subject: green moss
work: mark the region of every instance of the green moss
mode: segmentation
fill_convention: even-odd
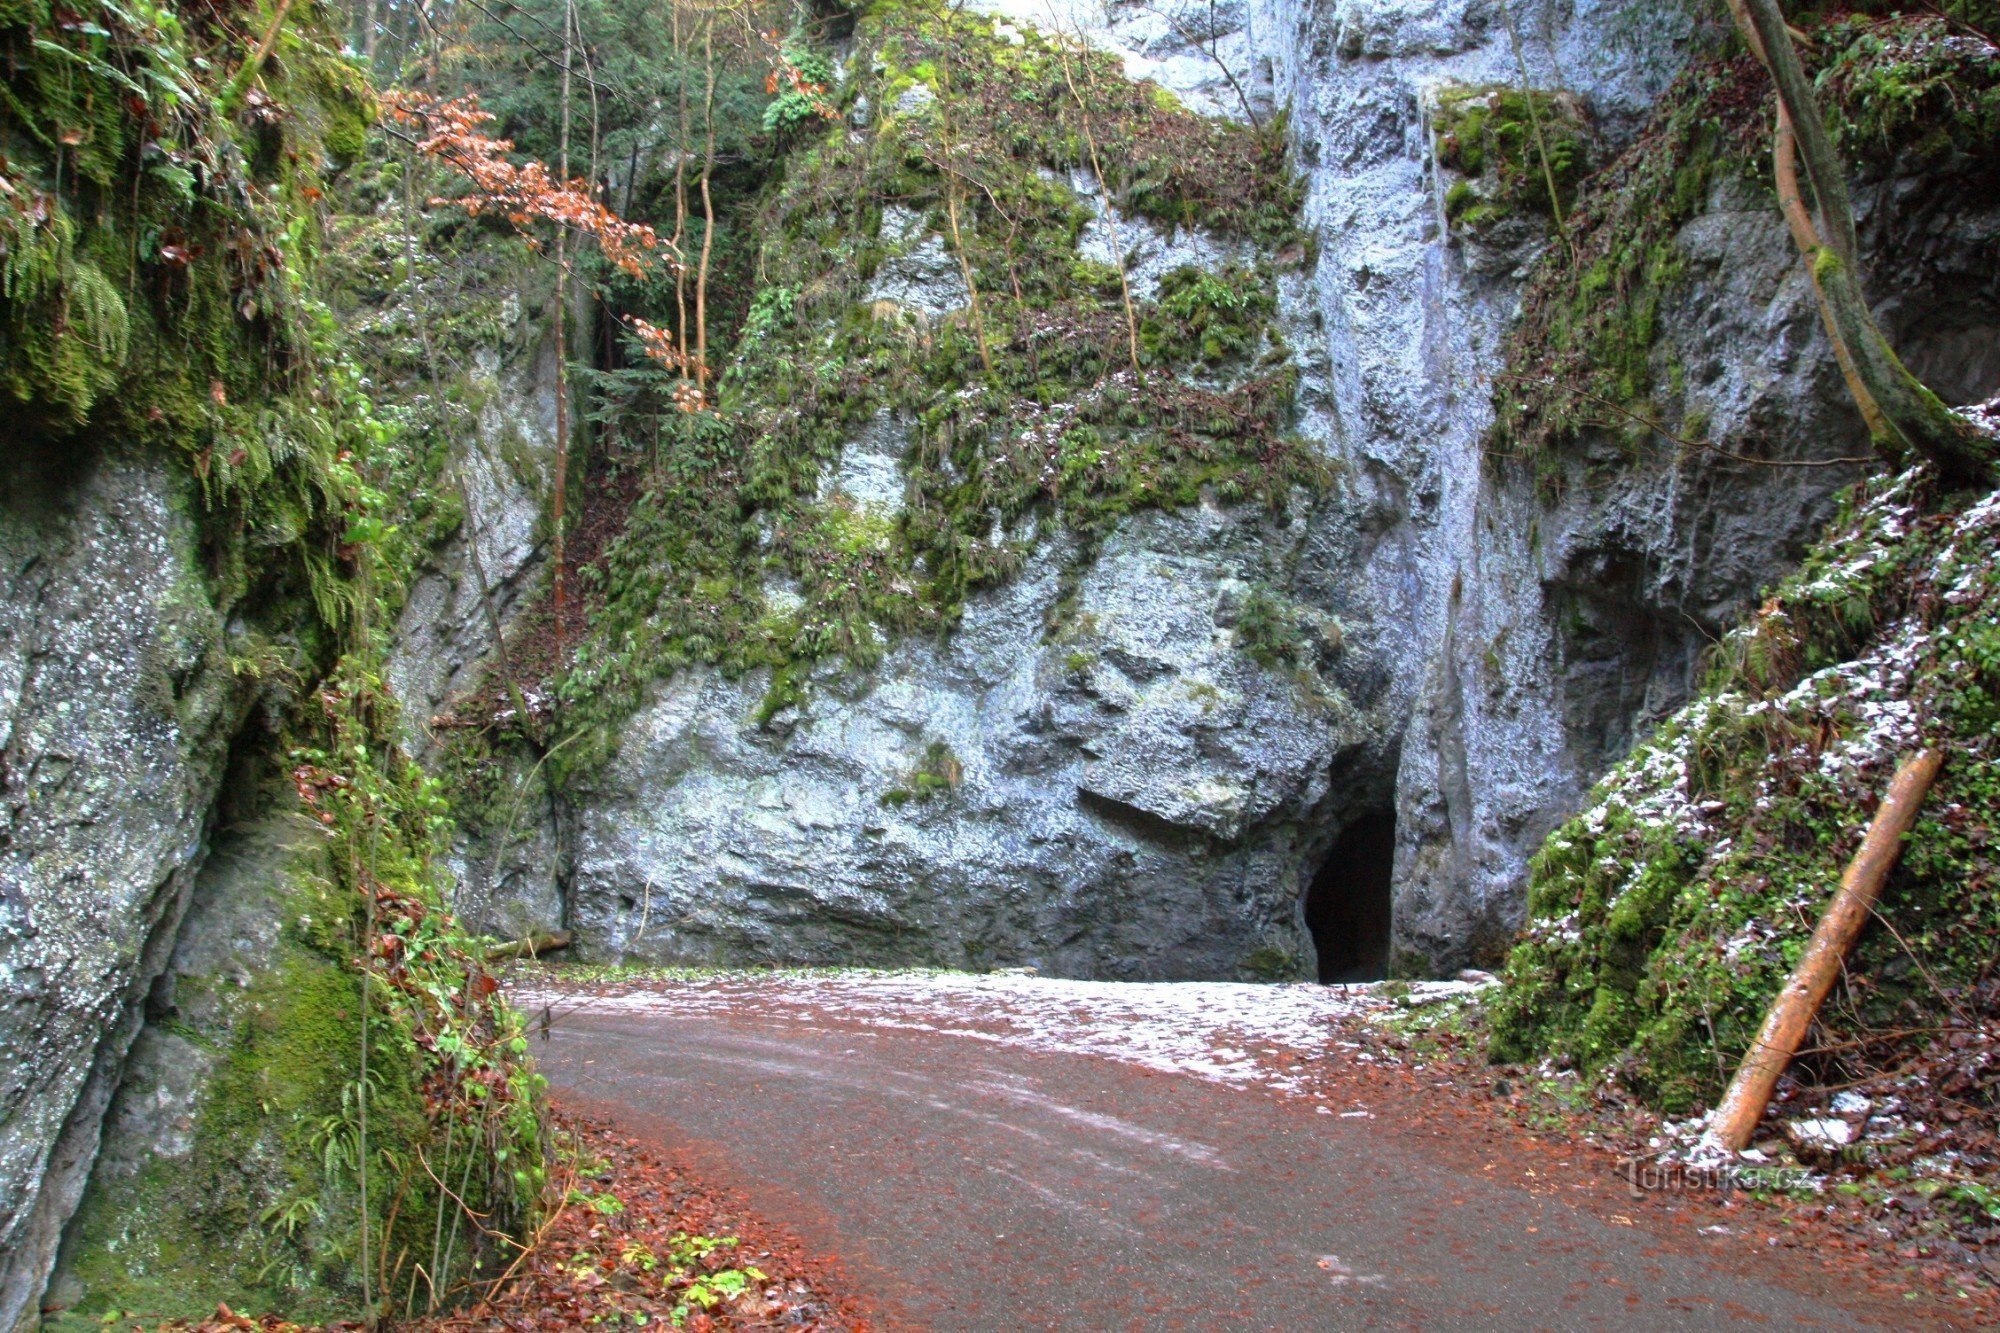
[[[1832,119],[1837,145],[1852,161],[1873,167],[1894,166],[1898,171],[1950,173],[1969,169],[1990,182],[2000,167],[1992,147],[2000,140],[2000,51],[1987,42],[1969,38],[1964,28],[1939,11],[1888,16],[1842,15],[1815,35],[1824,56],[1817,78],[1820,95],[1839,111]]]
[[[75,1326],[117,1312],[196,1317],[221,1301],[307,1320],[351,1317],[368,1294],[358,1268],[362,1227],[368,1228],[371,1273],[406,1292],[410,1255],[437,1270],[440,1217],[460,1230],[455,1271],[465,1276],[493,1259],[491,1239],[443,1202],[429,1170],[441,1171],[490,1229],[520,1224],[541,1186],[537,1080],[519,1061],[526,1048],[517,1017],[494,1000],[466,940],[436,906],[439,798],[416,770],[370,736],[356,714],[394,726],[393,707],[350,670],[325,682],[315,702],[330,715],[322,742],[343,757],[343,772],[328,771],[329,749],[304,746],[293,753],[290,777],[329,838],[298,843],[282,833],[250,848],[238,888],[265,895],[226,910],[275,936],[239,989],[239,957],[210,974],[175,978],[176,1019],[153,1028],[167,1087],[186,1079],[202,1089],[192,1117],[125,1176],[121,1165],[99,1165],[65,1245],[63,1269],[83,1298],[64,1318]],[[274,782],[259,817],[273,826],[298,794]],[[353,959],[365,951],[376,960],[366,984]],[[378,895],[372,936],[362,888]]]
[[[1086,101],[1119,216],[1198,224],[1295,255],[1297,186],[1275,137],[1164,105],[1102,55],[1072,52],[1069,81],[1054,46],[1031,32],[1020,47],[994,36],[990,17],[878,5],[861,19],[849,88],[884,109],[917,70],[941,93],[916,113],[879,117],[859,135],[842,126],[792,148],[756,217],[758,287],[710,413],[657,412],[638,427],[639,398],[625,399],[620,430],[659,441],[636,465],[644,477],[623,534],[600,563],[602,605],[560,688],[569,725],[586,734],[560,758],[566,774],[601,761],[648,682],[692,663],[713,663],[727,674],[778,668],[760,720],[799,700],[791,683],[815,660],[869,666],[894,636],[950,633],[970,595],[1013,576],[1035,544],[1060,529],[1080,538],[1080,560],[1129,513],[1214,500],[1283,507],[1293,489],[1324,484],[1322,464],[1288,433],[1295,373],[1274,328],[1276,267],[1174,272],[1138,310],[1141,372],[1135,375],[1117,272],[1078,253],[1090,206],[1062,181],[1086,159],[1071,80]],[[982,330],[967,307],[936,316],[867,298],[866,266],[890,261],[881,218],[891,203],[923,218],[979,287]],[[904,440],[905,505],[894,515],[824,493],[840,451],[865,432],[891,432]],[[806,599],[798,614],[771,615],[761,585],[778,574]],[[959,174],[942,173],[947,123]]]
[[[0,387],[10,402],[14,445],[81,459],[111,449],[169,463],[197,532],[196,577],[174,590],[143,671],[163,712],[212,711],[176,687],[205,652],[204,689],[264,684],[264,716],[283,716],[301,794],[324,776],[326,852],[301,856],[276,904],[287,924],[246,990],[228,995],[210,978],[217,1024],[171,1029],[211,1071],[184,1157],[143,1164],[130,1182],[100,1171],[70,1240],[69,1261],[90,1289],[86,1309],[199,1314],[221,1297],[307,1316],[356,1313],[355,1239],[369,1225],[379,1257],[417,1248],[417,1212],[437,1195],[417,1179],[419,1148],[476,1165],[465,1191],[490,1226],[517,1224],[539,1187],[535,1092],[505,1006],[462,990],[480,974],[440,911],[437,796],[392,745],[396,711],[381,684],[379,625],[391,623],[418,550],[398,516],[451,524],[448,507],[421,508],[410,483],[436,465],[401,448],[393,424],[375,416],[317,284],[326,171],[358,153],[374,111],[365,77],[330,39],[328,14],[301,0],[254,81],[218,87],[242,62],[243,31],[211,11],[151,2],[62,9],[22,0],[0,11],[0,53],[10,72],[0,103]],[[355,958],[376,945],[366,1089],[358,1066],[363,1006]],[[360,1207],[358,1105],[370,1102],[367,1159],[388,1183]],[[415,951],[410,961],[361,927],[368,901]]]
[[[313,7],[295,12],[242,115],[225,116],[216,105],[218,70],[238,66],[237,39],[203,15],[188,19],[170,4],[90,5],[82,15],[26,0],[0,28],[0,52],[11,72],[0,110],[0,392],[10,401],[17,438],[63,453],[88,454],[108,439],[165,453],[198,482],[213,597],[222,605],[290,603],[322,618],[322,626],[299,625],[301,645],[312,653],[350,625],[357,607],[354,517],[368,497],[342,453],[360,454],[368,415],[311,288],[323,165],[352,145],[373,109],[360,71],[321,40],[321,17]]]
[[[1241,970],[1253,980],[1268,982],[1307,980],[1304,959],[1292,950],[1280,946],[1265,945],[1253,950],[1242,960]]]
[[[1551,220],[1568,217],[1589,167],[1589,137],[1580,106],[1567,95],[1540,91],[1526,92],[1504,84],[1479,87],[1448,86],[1436,92],[1433,122],[1438,164],[1460,175],[1444,197],[1447,219],[1460,228],[1475,233],[1508,216],[1536,216]]]
[[[1275,290],[1268,276],[1233,267],[1217,274],[1186,266],[1164,275],[1140,329],[1141,343],[1150,362],[1167,366],[1184,365],[1196,361],[1214,366],[1247,361],[1267,352],[1266,338],[1276,338],[1270,324],[1275,314]],[[1282,361],[1282,347],[1273,361]]]
[[[889,790],[879,800],[883,806],[898,807],[913,801],[926,802],[955,792],[963,780],[963,766],[946,743],[939,741],[928,744],[923,755],[907,776],[905,783]]]
[[[180,1058],[214,1062],[184,1157],[152,1157],[130,1181],[96,1180],[70,1233],[68,1272],[83,1285],[84,1299],[65,1318],[79,1326],[116,1311],[189,1318],[211,1312],[219,1299],[246,1309],[283,1309],[294,1319],[331,1318],[354,1308],[359,1297],[350,1250],[358,1201],[351,1182],[328,1178],[323,1159],[325,1122],[339,1118],[359,1047],[360,983],[354,972],[290,930],[247,990],[221,996],[234,1026],[212,1035],[182,1029],[196,1049]],[[378,1022],[374,1113],[380,1144],[405,1142],[423,1117],[406,1052],[396,1052],[397,1030]],[[341,902],[317,875],[301,871],[276,908],[288,915],[340,920]]]
[[[756,712],[756,722],[760,727],[768,725],[778,714],[786,709],[802,705],[809,698],[803,669],[795,664],[788,663],[773,672],[772,682]]]
[[[1878,740],[1870,720],[1906,710],[1953,759],[1928,800],[1881,907],[1888,929],[1868,933],[1848,965],[1850,1001],[1821,1020],[1837,1030],[1907,1024],[1906,1007],[1941,1003],[1931,985],[1966,986],[1990,971],[1992,931],[1999,929],[2000,765],[1994,764],[2000,696],[2000,579],[1990,567],[1991,519],[1977,510],[1919,519],[1927,496],[1908,480],[1866,488],[1801,570],[1715,652],[1702,694],[1606,778],[1588,811],[1552,834],[1531,865],[1530,927],[1513,953],[1493,1016],[1494,1055],[1510,1060],[1552,1056],[1591,1071],[1609,1071],[1661,1108],[1679,1113],[1712,1098],[1746,1049],[1864,831],[1891,767],[1918,739]],[[1908,667],[1886,675],[1880,661],[1898,652],[1913,655]]]
[[[1274,668],[1297,668],[1306,662],[1308,655],[1306,637],[1295,609],[1286,603],[1278,593],[1262,584],[1252,588],[1239,609],[1236,630],[1237,642],[1248,655],[1265,666]]]
[[[1707,203],[1715,183],[1728,178],[1757,182],[1764,158],[1759,152],[1765,128],[1750,89],[1766,86],[1753,57],[1696,62],[1658,103],[1648,127],[1632,147],[1583,185],[1566,217],[1565,239],[1547,251],[1530,278],[1521,318],[1507,345],[1508,369],[1496,394],[1495,453],[1532,459],[1552,477],[1554,452],[1584,429],[1605,429],[1649,443],[1640,421],[1656,418],[1654,350],[1661,304],[1682,277],[1683,264],[1673,237]]]

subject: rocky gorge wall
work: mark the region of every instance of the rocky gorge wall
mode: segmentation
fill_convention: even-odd
[[[1266,121],[1285,109],[1307,245],[1274,263],[1275,338],[1297,378],[1291,425],[1334,479],[1272,513],[1214,496],[1128,516],[1100,543],[1043,530],[1016,572],[965,599],[962,621],[940,638],[903,634],[865,666],[831,658],[793,668],[684,668],[648,688],[608,759],[545,809],[507,820],[498,854],[474,838],[466,878],[511,924],[567,925],[595,955],[675,960],[1033,965],[1064,974],[1139,978],[1311,974],[1307,894],[1344,828],[1394,815],[1392,961],[1408,973],[1497,961],[1523,916],[1526,857],[1613,759],[1688,695],[1698,658],[1798,556],[1867,452],[1776,209],[1754,185],[1718,176],[1670,238],[1679,279],[1664,290],[1648,357],[1671,418],[1723,446],[1667,447],[1600,425],[1537,469],[1492,454],[1495,389],[1526,280],[1552,231],[1529,217],[1479,229],[1454,223],[1446,198],[1464,174],[1440,165],[1438,108],[1449,96],[1530,85],[1575,110],[1600,164],[1628,145],[1697,45],[1697,18],[1674,5],[1270,4],[1190,12],[996,9],[1001,42],[1039,25],[1082,34],[1205,115]],[[1968,350],[1993,323],[1993,214],[1968,198],[1938,200],[1887,174],[1873,188],[1867,228],[1905,353],[1965,399],[1989,392],[2000,370]],[[1141,308],[1174,269],[1274,262],[1247,239],[1125,216],[1112,231],[1086,171],[1061,182],[1092,219],[1074,239],[1078,259],[1126,263]],[[824,470],[818,502],[849,516],[893,526],[919,497],[909,426],[880,414],[851,428]],[[880,269],[854,299],[947,318],[968,301],[942,217],[886,210],[879,225]],[[863,142],[935,100],[921,79],[891,106],[854,104],[845,136]],[[755,591],[769,614],[790,615],[811,600],[782,572]],[[1295,643],[1275,661],[1249,650],[1270,607]],[[481,887],[482,865],[505,865],[511,887]]]
[[[1275,98],[1293,107],[1293,131],[1323,249],[1310,298],[1324,349],[1324,387],[1309,423],[1350,466],[1346,508],[1330,525],[1353,536],[1340,569],[1325,571],[1361,606],[1394,701],[1385,710],[1399,731],[1394,938],[1404,965],[1420,971],[1494,960],[1519,921],[1526,855],[1634,732],[1683,696],[1703,637],[1718,633],[1810,534],[1839,478],[1821,473],[1720,480],[1702,459],[1631,469],[1613,483],[1574,490],[1556,504],[1485,455],[1494,387],[1527,258],[1520,243],[1487,245],[1455,235],[1445,216],[1446,172],[1435,163],[1430,113],[1442,88],[1531,85],[1575,96],[1612,142],[1630,130],[1687,56],[1692,20],[1675,6],[1358,5],[1253,7],[1249,29]],[[1702,272],[1683,293],[1687,314],[1664,321],[1665,337],[1726,367],[1710,406],[1725,437],[1753,414],[1791,419],[1784,456],[1861,453],[1817,334],[1810,296],[1774,214],[1757,205],[1704,219]]]
[[[1623,5],[1529,6],[1356,4],[1252,7],[1251,46],[1267,55],[1273,95],[1288,104],[1323,251],[1312,289],[1330,368],[1318,426],[1355,481],[1340,526],[1365,534],[1339,574],[1356,580],[1395,701],[1383,710],[1403,730],[1396,786],[1395,949],[1417,971],[1495,959],[1521,921],[1525,860],[1610,762],[1689,695],[1702,651],[1721,637],[1821,531],[1835,492],[1868,468],[1869,451],[1824,339],[1809,283],[1764,189],[1727,174],[1712,177],[1664,246],[1675,277],[1663,284],[1642,374],[1652,390],[1644,413],[1668,424],[1636,434],[1617,403],[1595,404],[1601,420],[1539,471],[1492,444],[1495,390],[1513,370],[1505,340],[1529,274],[1519,230],[1463,228],[1447,219],[1455,173],[1432,163],[1439,90],[1531,85],[1577,100],[1602,164],[1623,148],[1697,46],[1695,8]],[[2000,362],[1961,355],[1968,329],[1995,329],[1994,211],[1976,200],[1891,168],[1869,174],[1865,222],[1886,323],[1909,359],[1957,403],[1979,401],[2000,386]],[[1556,245],[1544,228],[1528,245]],[[1637,206],[1664,213],[1664,197]]]
[[[1390,893],[1388,963],[1429,973],[1497,959],[1523,918],[1526,860],[1609,765],[1689,695],[1698,659],[1789,568],[1868,454],[1788,237],[1755,172],[1713,171],[1667,208],[1633,394],[1556,444],[1521,444],[1494,428],[1526,329],[1550,299],[1538,257],[1592,235],[1586,194],[1568,241],[1447,143],[1526,80],[1599,166],[1647,148],[1699,41],[1696,20],[1673,5],[1260,2],[1238,7],[990,8],[953,93],[929,53],[853,37],[839,117],[787,152],[762,211],[764,269],[718,412],[682,424],[689,513],[661,512],[659,475],[612,474],[640,496],[585,586],[602,616],[550,696],[526,658],[535,735],[479,751],[499,632],[529,637],[544,580],[554,444],[552,286],[516,241],[477,237],[413,263],[416,302],[343,304],[344,342],[269,269],[214,275],[155,254],[130,282],[77,263],[67,281],[145,295],[200,281],[214,360],[177,356],[145,323],[196,308],[134,299],[131,368],[63,369],[88,424],[25,430],[0,465],[0,1329],[34,1323],[44,1298],[87,1325],[121,1292],[266,1291],[338,1310],[339,1190],[309,1168],[361,1023],[345,882],[279,780],[310,692],[366,598],[408,578],[386,667],[408,747],[454,788],[453,905],[493,934],[568,927],[589,956],[685,962],[911,963],[1126,978],[1313,975],[1312,916],[1378,878]],[[2000,217],[1990,188],[1885,148],[1858,161],[1857,194],[1881,318],[1911,364],[1955,403],[2000,387]],[[1085,166],[1048,32],[1085,35],[1129,77],[1096,70],[1106,146],[1135,164],[1110,188]],[[355,218],[358,282],[379,286],[420,240],[385,195]],[[938,136],[971,140],[994,209],[940,191]],[[364,98],[296,52],[295,67],[334,86],[348,157],[359,150]],[[169,173],[130,195],[167,219],[200,212]],[[985,348],[971,331],[966,245],[981,291],[1008,311]],[[338,357],[358,344],[381,360],[370,418]],[[434,799],[398,769],[392,787],[427,831]],[[982,130],[943,119],[973,95],[1002,99]],[[431,338],[447,339],[463,380],[440,386]],[[35,354],[9,307],[8,374]],[[1293,179],[1257,134],[1281,116]],[[426,849],[402,877],[413,895],[432,882]],[[350,557],[375,542],[376,586]]]
[[[32,452],[0,461],[0,796],[0,976],[5,986],[5,1021],[0,1031],[0,1328],[33,1317],[45,1275],[92,1166],[100,1123],[143,1019],[148,990],[173,947],[204,847],[204,827],[245,697],[223,660],[224,628],[203,589],[186,489],[166,469],[141,457],[102,457],[72,469]]]
[[[399,1215],[359,1178],[370,1153],[409,1164],[453,1138],[491,1227],[533,1190],[540,1130],[521,1037],[438,904],[431,838],[441,805],[392,741],[397,706],[379,681],[380,627],[400,605],[412,554],[444,521],[418,441],[378,413],[324,297],[325,201],[336,177],[364,153],[376,110],[366,71],[340,48],[319,6],[290,8],[246,64],[239,30],[220,10],[157,6],[62,9],[29,2],[0,17],[9,92],[0,119],[0,387],[10,416],[0,455],[0,1329],[96,1328],[126,1312],[201,1318],[221,1300],[330,1320],[358,1312],[370,1295],[353,1246],[386,1248]],[[426,1053],[440,1013],[417,1008],[451,992],[446,1017],[503,1078],[474,1111],[437,1093],[456,1073]],[[414,964],[433,973],[409,988],[365,965],[388,913],[429,937]],[[348,1128],[363,1095],[376,1119]]]

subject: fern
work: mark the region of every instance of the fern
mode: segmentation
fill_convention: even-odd
[[[123,366],[129,347],[130,325],[125,302],[116,287],[96,264],[81,259],[71,266],[63,284],[64,330],[62,336],[80,338],[95,354],[107,375]]]
[[[27,213],[0,209],[0,296],[22,305],[35,302],[59,290],[72,261],[76,233],[67,213],[56,206],[51,216],[38,226]]]

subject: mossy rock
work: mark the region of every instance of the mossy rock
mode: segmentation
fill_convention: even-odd
[[[1577,194],[1591,167],[1591,136],[1581,103],[1566,94],[1539,90],[1525,91],[1507,84],[1476,87],[1446,86],[1434,93],[1433,128],[1438,164],[1460,176],[1446,192],[1445,215],[1456,226],[1477,233],[1508,217],[1525,216],[1553,222],[1565,219],[1574,208]]]
[[[875,115],[862,133],[843,125],[795,139],[756,210],[758,286],[709,412],[671,412],[661,391],[623,400],[624,428],[660,441],[641,463],[649,480],[599,567],[603,602],[560,690],[579,738],[556,759],[559,782],[601,763],[650,682],[691,664],[775,672],[758,723],[799,702],[805,666],[829,660],[865,669],[899,636],[949,634],[969,597],[1014,576],[1038,544],[1066,532],[1082,560],[1130,513],[1214,500],[1283,509],[1292,491],[1325,484],[1325,465],[1289,431],[1296,372],[1275,327],[1277,259],[1280,249],[1296,260],[1298,187],[1277,132],[1202,118],[1128,80],[1109,56],[1059,49],[1032,29],[1010,42],[986,15],[934,12],[890,4],[863,13],[841,101],[865,98]],[[1198,224],[1252,258],[1224,271],[1179,270],[1127,313],[1118,267],[1084,259],[1078,239],[1096,204],[1069,188],[1070,173],[1090,169],[1076,99],[1085,100],[1112,204],[1125,226]],[[898,423],[904,496],[899,507],[853,506],[825,489],[843,451],[882,420]],[[916,252],[934,257],[956,295],[925,303],[885,295],[882,276]],[[774,616],[761,588],[775,576],[805,599],[802,609]],[[896,93],[920,82],[934,93],[918,113],[892,114]],[[892,203],[912,234],[886,237],[882,222]],[[940,171],[948,147],[963,173]]]
[[[1954,758],[1928,800],[1881,906],[1886,927],[1866,934],[1849,965],[1857,1009],[1822,1021],[1867,1026],[1937,1001],[1931,985],[1967,986],[1987,974],[2000,912],[1990,888],[2000,874],[2000,767],[1994,763],[2000,679],[2000,578],[1990,566],[1993,503],[1916,518],[1937,499],[1911,477],[1865,486],[1800,571],[1776,590],[1754,620],[1724,640],[1702,693],[1605,778],[1584,813],[1552,833],[1531,865],[1530,923],[1511,957],[1492,1021],[1494,1056],[1514,1060],[1554,1057],[1593,1072],[1609,1072],[1661,1108],[1678,1114],[1714,1097],[1752,1039],[1856,847],[1894,763],[1918,743],[1942,745]],[[1910,735],[1877,734],[1863,719],[1891,715],[1922,719]],[[1918,660],[1889,668],[1907,650]]]

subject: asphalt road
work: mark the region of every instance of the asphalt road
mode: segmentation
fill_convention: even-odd
[[[1348,1119],[1264,1088],[1225,1085],[1096,1057],[1008,1048],[955,1033],[812,1022],[749,1002],[712,1013],[563,1013],[537,1053],[557,1096],[681,1157],[841,1264],[893,1327],[949,1329],[1077,1328],[1680,1328],[1709,1324],[1840,1325],[1896,1321],[1898,1312],[1858,1287],[1849,1291],[1808,1261],[1732,1242],[1606,1212],[1620,1200],[1615,1181],[1592,1193],[1539,1185],[1513,1161],[1480,1162],[1382,1119]]]

